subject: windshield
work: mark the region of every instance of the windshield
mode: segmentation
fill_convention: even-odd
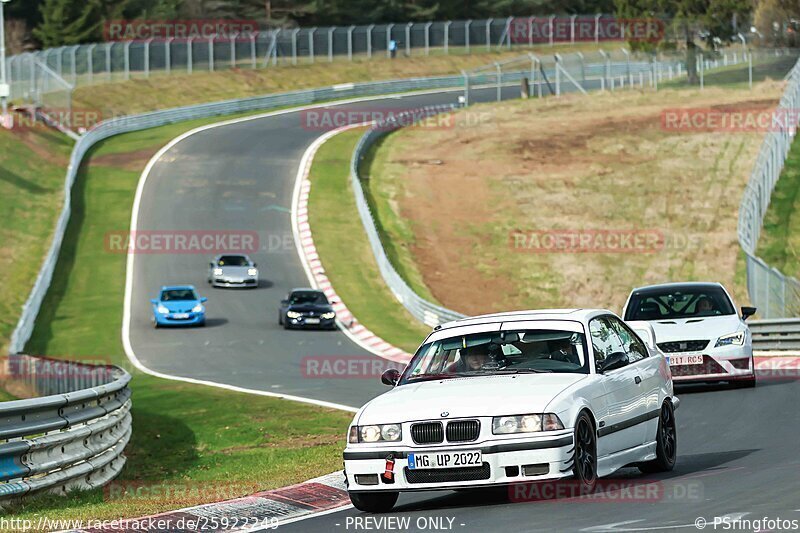
[[[161,301],[167,302],[168,301],[186,301],[197,300],[196,294],[193,290],[189,289],[171,289],[169,290],[162,291],[161,296]]]
[[[311,291],[299,291],[291,293],[289,300],[290,304],[306,304],[310,303],[317,304],[328,304],[327,299],[323,292]]]
[[[720,287],[712,286],[705,287],[686,288],[658,291],[648,290],[633,294],[626,310],[625,320],[654,320],[699,318],[735,314],[736,312],[728,296]]]
[[[562,330],[519,330],[475,334],[442,339],[422,346],[406,369],[400,383],[411,383],[432,379],[525,373],[574,373],[589,374],[589,367],[584,334]]]
[[[246,257],[242,256],[234,255],[228,256],[223,256],[218,260],[217,265],[221,267],[225,266],[238,267],[242,267],[249,266],[249,262]]]

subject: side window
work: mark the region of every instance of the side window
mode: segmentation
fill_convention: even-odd
[[[609,355],[615,352],[626,352],[619,339],[604,317],[599,317],[592,320],[589,325],[591,338],[595,354],[595,359],[596,363],[602,362]]]
[[[648,357],[648,353],[647,349],[638,337],[621,321],[614,317],[607,317],[608,321],[618,335],[627,354],[631,363],[634,363]]]

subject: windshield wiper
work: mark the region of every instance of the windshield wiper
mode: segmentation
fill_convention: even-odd
[[[499,374],[514,374],[535,373],[552,373],[552,370],[544,370],[525,368],[521,368],[519,369],[501,369],[494,372],[494,373]]]

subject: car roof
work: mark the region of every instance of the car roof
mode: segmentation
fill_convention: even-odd
[[[172,285],[168,286],[162,286],[160,290],[162,291],[167,290],[186,290],[188,289],[195,290],[195,287],[192,285]]]
[[[665,290],[694,290],[704,288],[724,288],[720,283],[716,282],[673,282],[671,283],[666,283],[639,287],[632,290],[632,293],[642,293],[659,292]]]
[[[249,260],[250,260],[250,258],[247,254],[241,253],[223,253],[215,256],[214,259],[215,261],[220,259],[222,257],[243,257]]]
[[[557,309],[527,310],[488,314],[465,318],[441,324],[436,331],[467,325],[476,325],[516,321],[555,320],[569,320],[583,322],[587,321],[595,316],[614,313],[604,309],[589,309],[580,308],[576,309]]]

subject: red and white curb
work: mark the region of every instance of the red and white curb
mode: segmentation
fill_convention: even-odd
[[[282,488],[256,493],[248,496],[225,501],[196,506],[144,517],[120,520],[103,528],[66,530],[72,533],[107,533],[111,531],[159,531],[210,532],[214,531],[241,532],[271,529],[321,513],[333,512],[351,506],[344,482],[344,475],[341,470],[333,473],[298,484]]]
[[[309,175],[314,156],[320,147],[332,137],[347,130],[367,125],[370,123],[360,123],[339,128],[326,133],[315,140],[306,151],[301,161],[296,180],[292,204],[292,227],[299,255],[308,278],[313,287],[322,290],[331,301],[335,301],[334,308],[341,331],[356,343],[371,353],[388,360],[404,364],[411,359],[412,355],[380,338],[360,323],[337,294],[326,274],[313,240],[312,231],[309,223],[308,200],[312,184],[309,179]]]

